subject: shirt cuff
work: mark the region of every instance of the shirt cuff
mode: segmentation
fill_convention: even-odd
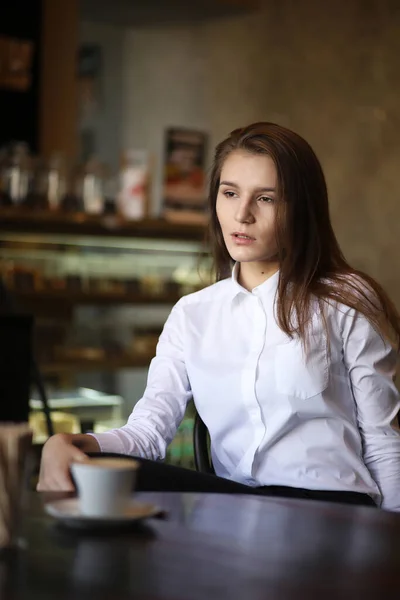
[[[115,433],[111,432],[105,432],[103,433],[99,433],[95,434],[91,433],[87,434],[90,435],[96,439],[100,447],[100,451],[103,453],[107,452],[114,453],[125,454],[123,444],[120,438]]]

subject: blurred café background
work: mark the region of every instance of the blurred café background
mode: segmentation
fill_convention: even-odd
[[[2,311],[26,312],[35,316],[34,340],[35,356],[50,405],[55,431],[100,431],[123,424],[145,388],[147,369],[164,322],[177,299],[209,283],[209,264],[204,243],[207,175],[214,146],[235,127],[259,120],[274,121],[298,131],[313,145],[325,168],[330,194],[332,219],[344,252],[353,265],[376,277],[400,305],[400,279],[397,270],[397,253],[400,249],[399,157],[400,102],[400,3],[396,0],[351,0],[332,2],[311,0],[26,0],[3,0],[0,21],[0,258]],[[193,413],[191,406],[167,457],[170,462],[191,466]],[[36,386],[32,386],[30,418],[39,447],[49,433]]]

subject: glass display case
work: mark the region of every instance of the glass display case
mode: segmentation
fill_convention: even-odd
[[[88,234],[77,226],[74,233],[59,233],[51,227],[41,233],[29,231],[3,231],[0,235],[0,271],[3,283],[19,309],[31,312],[36,316],[36,351],[39,364],[44,373],[86,368],[114,368],[147,364],[153,354],[162,324],[153,318],[158,306],[171,306],[183,295],[203,287],[207,281],[208,264],[199,232],[196,239],[163,238],[157,230],[152,235],[149,228],[146,237],[125,234],[104,236]],[[128,334],[129,320],[117,317],[116,306],[135,305],[135,315],[141,314],[141,308],[154,306],[149,319],[140,318]],[[118,335],[116,323],[125,330],[122,335]],[[100,309],[88,311],[88,307]],[[175,234],[180,232],[175,225]]]
[[[135,401],[121,392],[119,371],[128,370],[133,374],[141,369],[143,386],[143,376],[155,352],[158,336],[173,305],[183,295],[197,290],[209,283],[210,264],[205,252],[204,231],[201,227],[173,224],[151,219],[140,222],[122,222],[101,217],[65,215],[52,215],[7,209],[1,211],[2,229],[0,236],[0,274],[6,293],[0,299],[0,309],[10,311],[9,298],[14,310],[32,313],[35,318],[35,355],[47,388],[60,394],[62,390],[82,387],[92,388],[102,393],[121,395],[126,403],[120,414],[121,423],[141,394],[135,390]],[[186,440],[192,421],[191,416],[181,429]],[[171,462],[177,462],[177,442],[168,456]],[[185,452],[191,462],[186,443]],[[97,416],[93,410],[93,422]],[[136,386],[131,382],[128,389]],[[94,424],[101,429],[101,423]]]

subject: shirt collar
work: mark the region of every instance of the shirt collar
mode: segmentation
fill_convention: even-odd
[[[275,293],[278,285],[279,277],[279,270],[265,281],[251,290],[249,291],[241,285],[238,281],[238,279],[240,264],[239,262],[235,262],[232,271],[231,278],[233,294],[233,297],[236,297],[239,293],[246,294],[252,294],[262,296],[268,295],[271,291]]]

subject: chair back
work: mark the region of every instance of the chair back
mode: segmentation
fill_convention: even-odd
[[[215,474],[209,450],[209,436],[207,428],[197,412],[196,413],[194,421],[193,435],[194,455],[194,459],[196,470],[202,473]]]
[[[0,314],[0,422],[27,422],[29,415],[29,406],[32,360],[32,334],[33,318],[27,315],[7,314]]]

